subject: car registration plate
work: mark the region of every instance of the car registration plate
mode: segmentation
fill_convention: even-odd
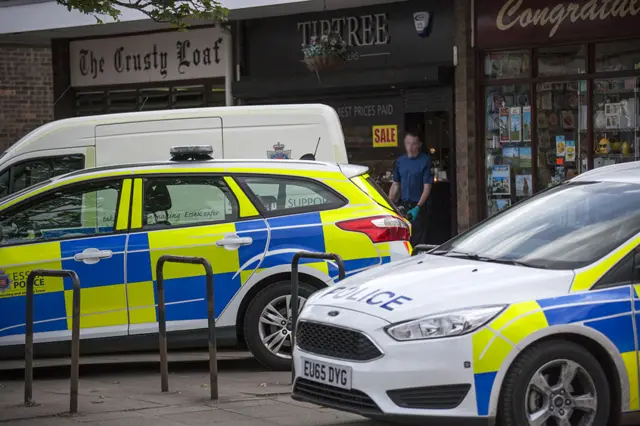
[[[345,389],[350,390],[352,386],[351,384],[352,378],[352,371],[351,367],[344,366],[302,358],[302,370],[299,374],[305,378],[317,382]]]

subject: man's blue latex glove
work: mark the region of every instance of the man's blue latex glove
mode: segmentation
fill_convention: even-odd
[[[415,208],[410,209],[407,213],[408,216],[410,221],[414,221],[418,216],[420,209],[420,207],[418,206],[413,207]]]

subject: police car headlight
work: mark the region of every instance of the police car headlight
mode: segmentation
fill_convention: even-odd
[[[505,309],[506,305],[499,305],[495,306],[487,306],[454,311],[431,315],[401,323],[392,325],[386,328],[386,332],[394,339],[400,341],[408,341],[439,338],[457,336],[469,333],[481,327],[494,318]]]

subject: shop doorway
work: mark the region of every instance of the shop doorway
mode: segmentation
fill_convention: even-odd
[[[453,227],[453,218],[455,211],[452,200],[455,195],[454,175],[455,171],[453,159],[454,154],[450,113],[446,111],[432,111],[421,113],[405,113],[405,129],[416,131],[422,136],[424,150],[432,156],[432,172],[434,176],[434,183],[431,194],[432,206],[425,244],[441,244],[454,236]]]

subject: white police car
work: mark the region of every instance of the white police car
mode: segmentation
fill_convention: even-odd
[[[430,252],[372,269],[311,295],[301,313],[296,332],[294,399],[377,418],[466,425],[499,423],[506,426],[539,425],[579,426],[617,424],[620,416],[639,411],[638,350],[640,312],[640,164],[633,163],[597,169],[547,190],[491,218]]]

